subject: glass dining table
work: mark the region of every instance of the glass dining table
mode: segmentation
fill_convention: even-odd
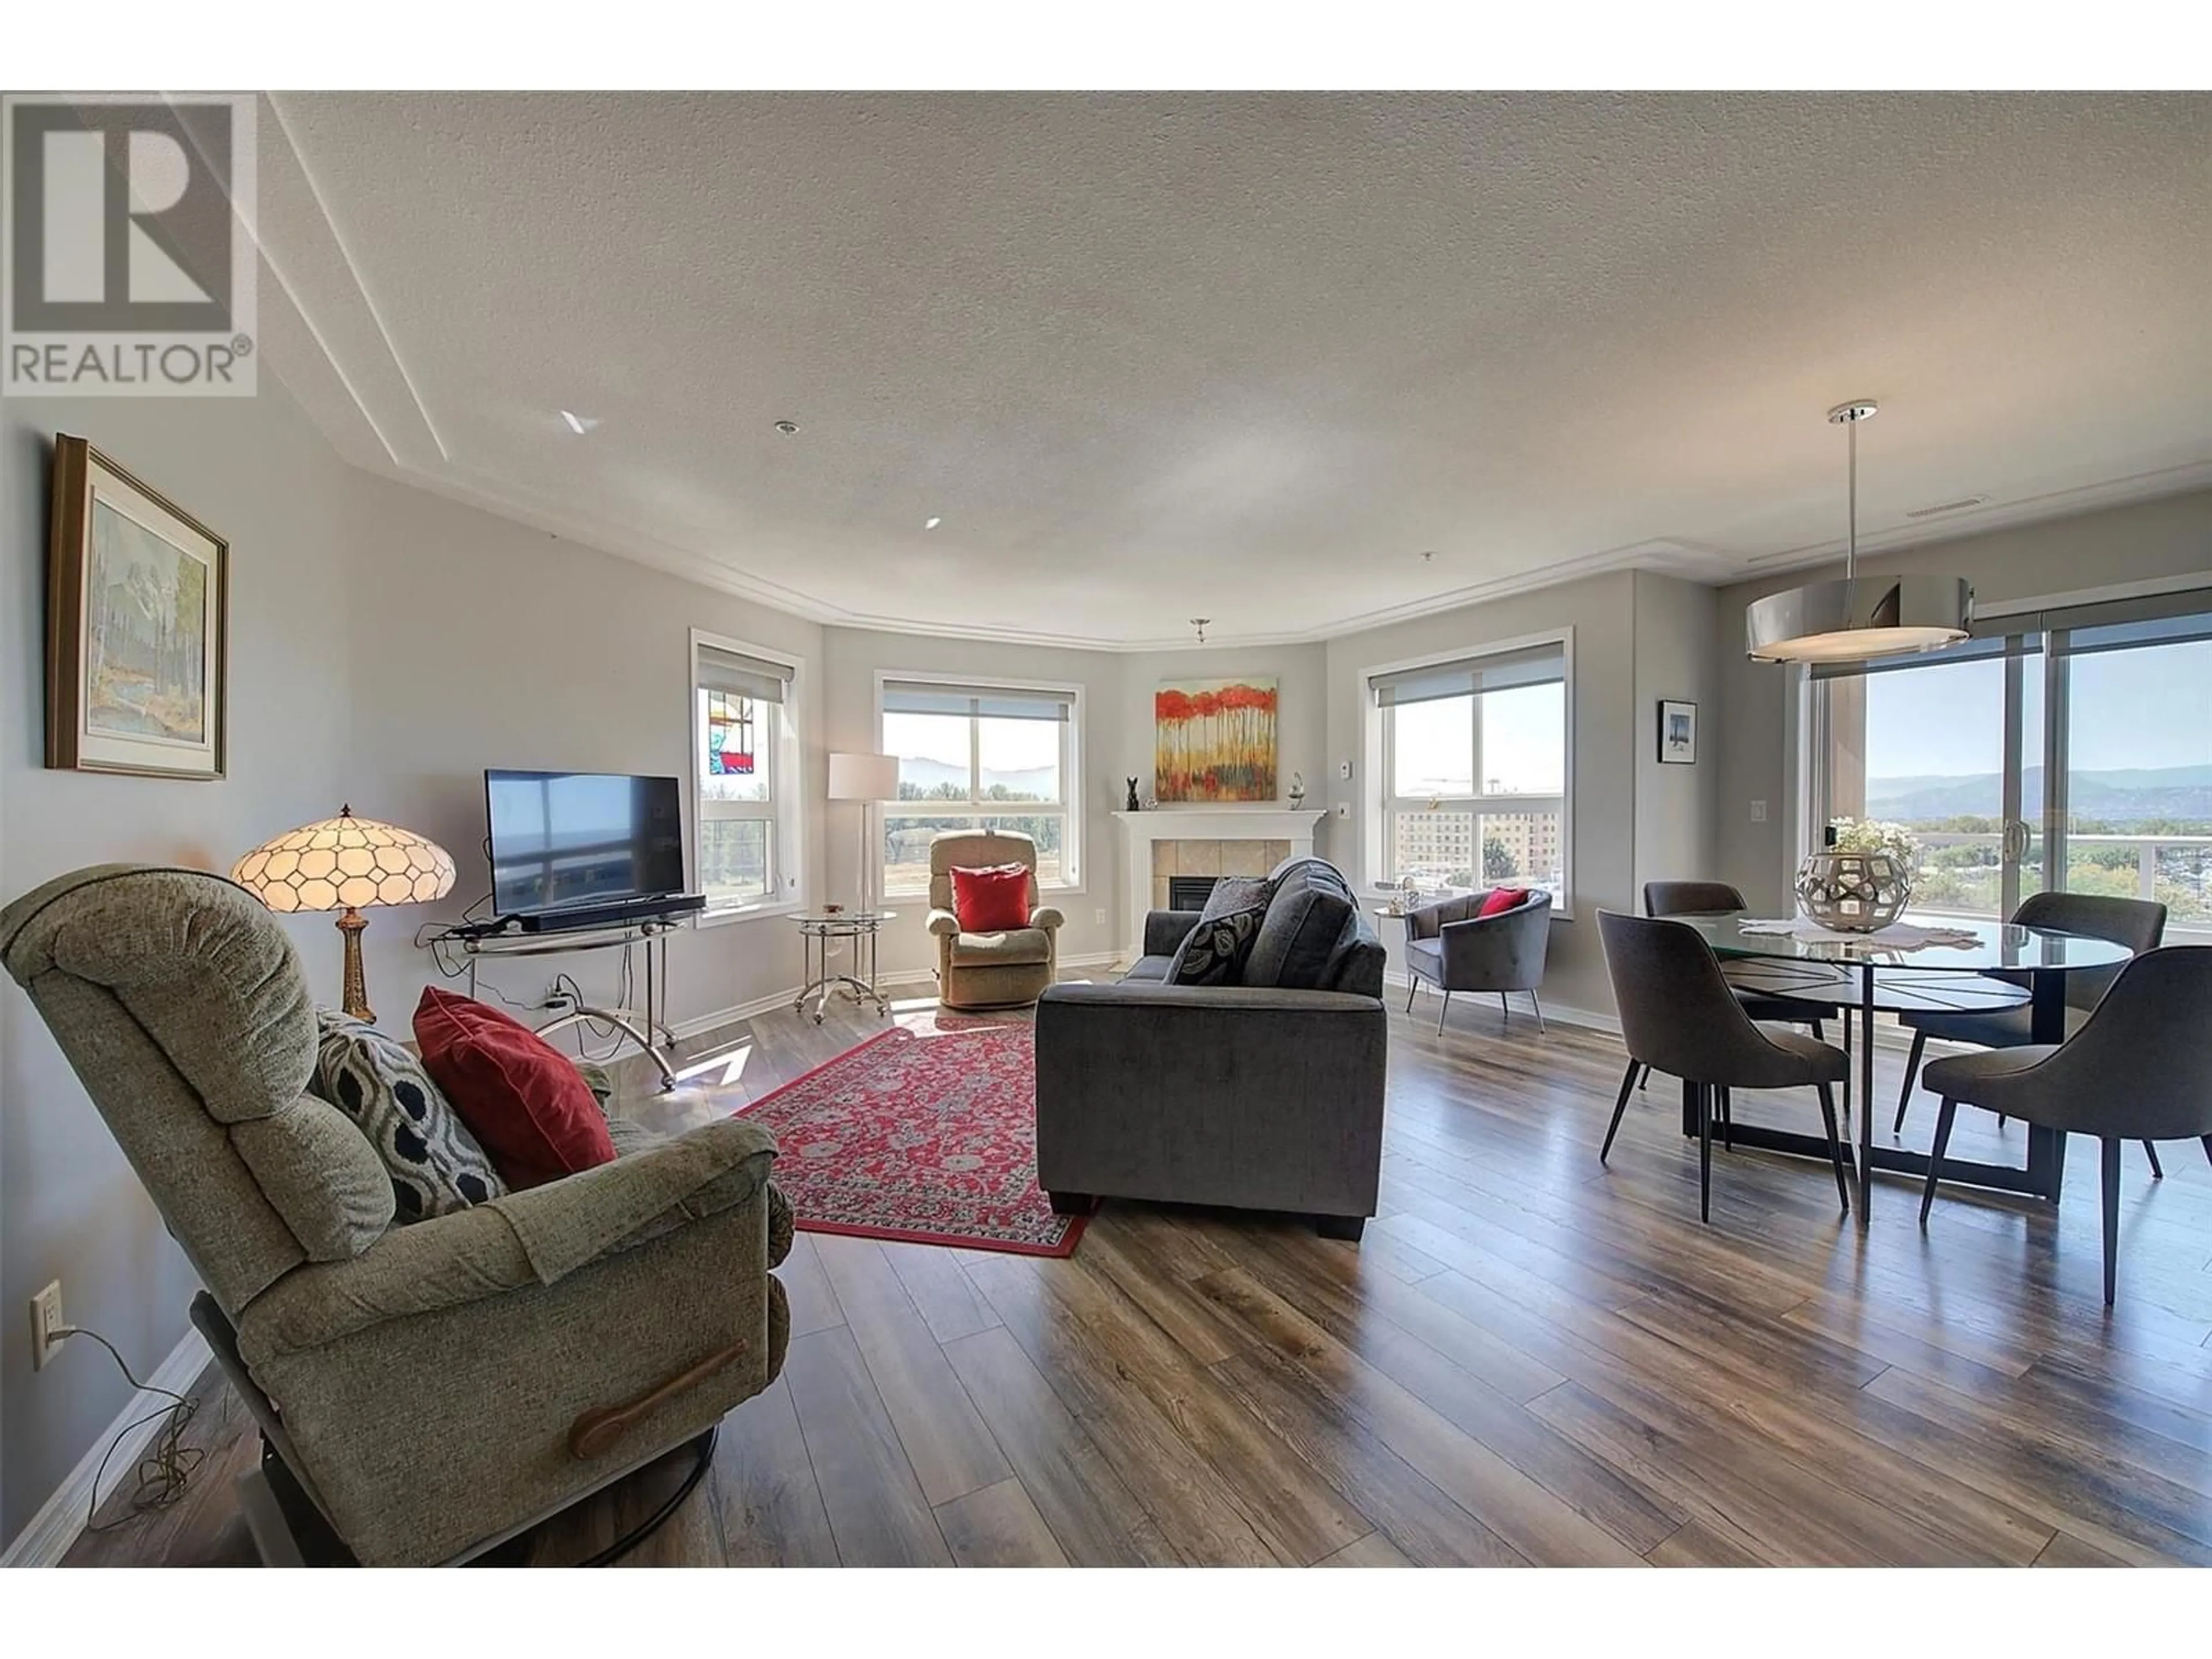
[[[1873,1098],[1874,1021],[1876,1012],[1973,1012],[2028,1006],[2033,1042],[2057,1043],[2066,1037],[2066,975],[2083,969],[2113,969],[2133,955],[2126,946],[2093,937],[1953,916],[1906,915],[1904,936],[1810,937],[1750,929],[1746,911],[1684,915],[1674,918],[1696,928],[1729,968],[1731,982],[1759,994],[1837,1006],[1846,1022],[1858,1017],[1856,1164],[1861,1218],[1867,1214],[1874,1170],[1886,1170],[1925,1178],[1929,1158],[1916,1150],[1875,1144]],[[2026,1166],[1986,1164],[1945,1156],[1943,1179],[2058,1201],[2063,1181],[2065,1136],[2028,1125]],[[1735,1143],[1829,1160],[1825,1138],[1741,1123],[1732,1130]],[[1691,1085],[1684,1084],[1684,1132],[1697,1133]]]

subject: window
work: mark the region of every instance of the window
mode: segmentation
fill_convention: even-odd
[[[1079,885],[1078,767],[1075,751],[1079,694],[1072,690],[954,684],[887,678],[879,686],[882,751],[899,757],[899,799],[884,809],[883,892],[909,895],[927,890],[929,842],[941,830],[983,829],[1030,836],[1036,842],[1038,880],[1042,886],[1066,889]]]
[[[1368,678],[1380,748],[1374,775],[1382,780],[1379,875],[1394,884],[1409,878],[1423,887],[1478,888],[1507,882],[1547,889],[1565,908],[1570,840],[1566,642],[1563,639],[1471,657],[1379,672]]]
[[[798,849],[804,842],[796,822],[799,806],[793,665],[694,631],[693,650],[695,787],[698,885],[708,899],[709,914],[737,912],[799,897]]]
[[[1942,651],[1812,670],[1811,815],[1804,838],[1817,844],[1821,825],[1848,821],[1856,837],[1888,837],[1914,866],[1914,908],[1997,919],[2033,892],[2047,890],[2157,900],[2168,907],[2167,942],[2197,942],[2212,927],[2212,594],[2199,590],[1978,617],[1971,639]]]

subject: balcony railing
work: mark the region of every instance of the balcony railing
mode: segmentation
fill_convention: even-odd
[[[2212,935],[2212,835],[2069,833],[2065,838],[2067,868],[2063,890],[2155,900],[2167,904],[2169,934]],[[2000,910],[2002,838],[1997,832],[1913,831],[1923,854],[1912,908],[1932,912],[1994,918]],[[2034,836],[2022,870],[2022,895],[2039,890],[2045,851],[2042,836]],[[1959,848],[1978,849],[1982,856],[1970,860],[1942,855]]]

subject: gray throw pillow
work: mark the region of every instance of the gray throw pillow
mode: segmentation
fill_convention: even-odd
[[[383,1163],[392,1182],[396,1219],[402,1224],[447,1214],[508,1193],[483,1148],[424,1069],[418,1057],[397,1040],[343,1013],[319,1009],[319,1058],[309,1086],[312,1094],[337,1108],[358,1126]]]
[[[1273,886],[1266,878],[1224,878],[1217,882],[1198,921],[1176,951],[1165,977],[1169,983],[1199,985],[1236,985],[1264,917]]]

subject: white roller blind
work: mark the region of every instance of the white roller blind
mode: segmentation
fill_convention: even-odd
[[[1368,683],[1374,703],[1381,708],[1565,681],[1565,651],[1561,644],[1553,643],[1374,675]]]
[[[696,683],[704,689],[750,697],[756,701],[779,703],[787,700],[794,672],[790,665],[703,643],[697,647]]]
[[[1071,693],[918,682],[885,681],[883,692],[883,708],[885,713],[920,714],[1065,721],[1070,718]]]

